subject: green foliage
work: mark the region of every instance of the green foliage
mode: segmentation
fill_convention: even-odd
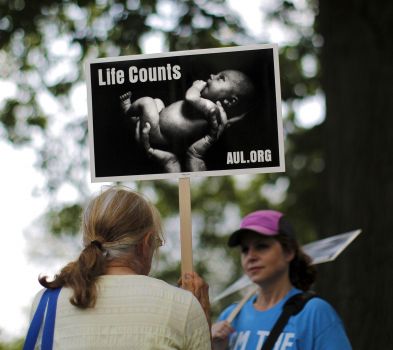
[[[3,343],[5,342],[0,342],[0,350],[20,350],[23,348],[24,340],[25,339],[18,339],[11,342]]]
[[[31,141],[31,135],[32,129],[46,129],[47,120],[39,106],[35,102],[28,103],[24,103],[12,98],[5,101],[0,118],[0,122],[5,130],[8,140],[16,145],[22,145]],[[23,122],[21,119],[22,116]]]
[[[79,220],[82,210],[81,206],[78,204],[73,204],[68,206],[64,206],[58,209],[51,209],[46,215],[49,231],[55,235],[68,234],[74,235],[79,232],[80,224],[80,220]]]
[[[260,42],[247,34],[239,19],[224,0],[199,1],[127,0],[32,1],[14,0],[0,2],[0,38],[2,73],[3,78],[16,84],[18,93],[1,104],[0,124],[7,139],[14,144],[31,144],[33,131],[40,130],[44,141],[38,152],[37,165],[45,175],[47,182],[43,191],[49,194],[50,206],[46,218],[49,232],[56,235],[77,233],[82,200],[90,194],[86,181],[88,164],[86,116],[72,110],[70,98],[83,81],[83,62],[89,58],[142,53],[143,41],[147,35],[158,34],[164,39],[165,51],[227,46]],[[241,216],[253,210],[268,207],[283,210],[291,216],[304,242],[315,238],[318,219],[323,211],[323,199],[319,197],[318,182],[323,172],[323,156],[320,143],[321,127],[305,130],[297,126],[294,103],[320,91],[320,78],[318,58],[321,39],[313,30],[312,18],[317,7],[311,0],[307,9],[311,19],[310,24],[303,25],[297,18],[306,9],[298,8],[297,2],[278,1],[267,16],[266,28],[272,23],[278,23],[293,33],[291,41],[280,47],[280,63],[282,96],[289,111],[285,121],[287,172],[283,174],[192,179],[192,206],[194,222],[195,269],[204,275],[216,292],[228,285],[241,275],[237,252],[225,248],[226,237],[238,222]],[[146,181],[133,185],[153,199],[167,223],[178,216],[178,184],[171,181]],[[175,283],[179,275],[179,263],[169,253],[160,255],[161,267],[156,276]],[[75,187],[82,197],[75,203],[64,205],[56,200],[56,193],[65,184]],[[61,113],[47,111],[41,97],[52,98],[60,104]],[[62,117],[68,120],[61,135],[53,135],[50,128]],[[311,72],[304,68],[309,60],[315,62],[315,69]],[[219,273],[224,265],[228,271]]]

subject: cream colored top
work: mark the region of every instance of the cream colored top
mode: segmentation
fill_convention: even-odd
[[[58,301],[54,337],[54,349],[131,349],[140,350],[155,349],[165,350],[170,349],[211,350],[210,335],[207,321],[201,306],[192,293],[170,285],[163,281],[142,275],[105,275],[100,278],[98,299],[95,307],[82,310],[72,305],[69,301],[73,291],[65,287],[61,290]],[[32,309],[35,311],[43,291],[36,295]]]

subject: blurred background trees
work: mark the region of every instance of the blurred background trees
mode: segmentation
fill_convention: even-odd
[[[238,13],[224,0],[114,0],[45,1],[3,0],[0,4],[0,78],[16,87],[16,93],[0,101],[0,137],[19,147],[35,148],[37,155],[37,166],[45,176],[45,186],[36,189],[36,193],[47,197],[50,205],[39,229],[32,230],[31,237],[44,228],[48,235],[74,235],[78,234],[79,216],[84,200],[90,195],[86,113],[81,111],[78,97],[85,94],[83,62],[90,58],[144,53],[153,44],[156,52],[272,42],[269,33],[275,28],[287,38],[280,43],[280,68],[283,104],[287,171],[280,174],[192,179],[192,197],[195,267],[209,283],[215,295],[241,275],[237,254],[225,249],[226,237],[237,225],[242,215],[253,210],[268,207],[284,211],[294,223],[302,243],[355,228],[362,228],[364,232],[338,261],[321,267],[317,291],[334,305],[344,321],[355,349],[387,349],[393,341],[387,326],[393,323],[392,309],[393,281],[390,271],[393,261],[392,217],[388,212],[393,194],[392,119],[393,105],[390,86],[393,81],[392,55],[393,5],[386,0],[374,3],[357,0],[349,2],[301,0],[260,2],[264,20],[260,36],[250,34]],[[145,181],[127,185],[146,193],[158,206],[165,220],[167,246],[161,253],[155,275],[174,284],[179,275],[178,198],[177,181]],[[323,110],[326,98],[326,117],[307,125],[302,118],[303,101],[319,100]],[[61,195],[65,190],[76,193],[74,202],[63,203]],[[230,298],[213,308],[214,313],[230,302]]]

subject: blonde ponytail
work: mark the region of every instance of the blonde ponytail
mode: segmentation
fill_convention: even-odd
[[[141,242],[147,234],[153,234],[158,240],[163,240],[159,213],[155,207],[141,195],[124,187],[115,186],[107,189],[91,200],[84,212],[82,221],[83,241],[85,246],[77,260],[66,265],[52,281],[48,281],[46,276],[40,277],[39,281],[45,288],[56,288],[65,286],[73,289],[73,295],[70,300],[72,304],[82,309],[94,307],[97,297],[97,279],[105,273],[108,262],[121,258],[130,260],[130,265],[137,269],[142,262],[133,254],[135,246]],[[156,249],[156,245],[152,244],[152,249]]]

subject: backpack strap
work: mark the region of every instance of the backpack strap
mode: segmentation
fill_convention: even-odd
[[[23,350],[33,350],[35,347],[41,326],[44,319],[45,312],[46,312],[45,321],[43,332],[42,343],[42,349],[52,349],[53,341],[54,328],[54,324],[56,312],[57,301],[61,288],[55,289],[46,289],[41,297],[40,301],[38,305],[32,320],[24,343]]]
[[[57,303],[58,298],[61,288],[51,289],[49,293],[49,297],[46,317],[45,318],[45,322],[43,330],[43,335],[42,339],[41,350],[52,350],[53,344],[56,313]]]
[[[49,296],[48,289],[44,291],[33,317],[24,343],[23,350],[34,349],[43,320],[48,300]]]
[[[263,345],[261,350],[272,350],[278,338],[288,321],[290,317],[299,313],[304,307],[309,300],[316,296],[315,292],[308,291],[306,292],[296,294],[288,299],[284,305],[283,310],[280,316],[274,325],[269,335]]]

